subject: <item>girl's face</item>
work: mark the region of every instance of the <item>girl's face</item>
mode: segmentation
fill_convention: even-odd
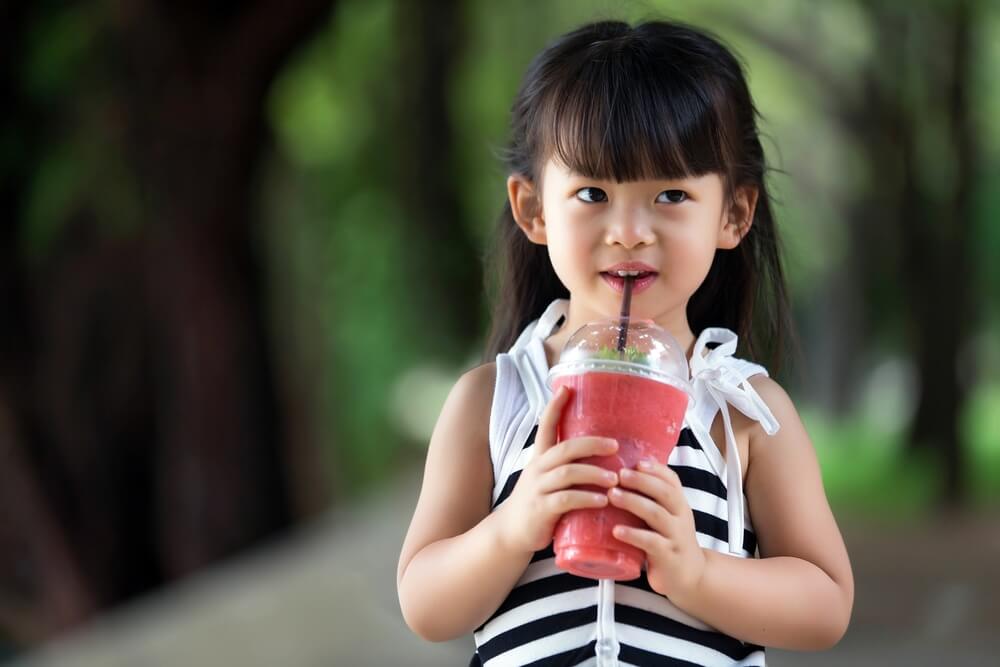
[[[632,316],[652,319],[684,339],[691,337],[686,315],[687,302],[708,274],[717,248],[733,248],[740,240],[739,225],[728,225],[722,179],[716,173],[676,180],[646,180],[619,183],[583,177],[551,159],[542,172],[539,212],[532,227],[523,227],[531,240],[547,245],[555,272],[571,294],[570,324],[575,327],[591,320],[618,316],[625,280],[614,275],[615,268],[624,263],[640,263],[629,268],[650,273],[635,278],[632,300]]]

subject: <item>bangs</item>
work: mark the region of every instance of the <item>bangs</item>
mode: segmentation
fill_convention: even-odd
[[[705,91],[704,74],[698,84],[666,55],[656,57],[627,42],[597,42],[584,52],[572,75],[564,78],[563,83],[550,89],[536,129],[543,155],[558,160],[566,167],[586,177],[617,182],[699,176],[711,172],[723,173],[728,162],[725,147],[727,143],[718,134],[722,112]]]

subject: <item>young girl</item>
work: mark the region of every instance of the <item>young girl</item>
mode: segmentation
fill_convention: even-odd
[[[594,660],[599,582],[556,569],[551,544],[555,523],[566,510],[617,505],[644,520],[649,529],[616,529],[615,537],[646,552],[646,566],[640,579],[615,583],[615,627],[622,665],[764,665],[764,646],[803,649],[831,648],[847,629],[853,601],[853,581],[845,546],[828,505],[813,447],[790,399],[761,366],[733,356],[739,339],[750,357],[779,350],[788,317],[784,283],[753,104],[740,65],[727,49],[705,33],[679,24],[599,22],[568,33],[535,57],[513,105],[507,206],[500,221],[505,263],[488,358],[493,360],[462,375],[449,395],[429,444],[423,486],[398,564],[398,592],[405,621],[420,637],[439,642],[475,632],[475,665],[574,665]],[[613,474],[578,459],[615,452],[615,441],[588,436],[555,443],[558,417],[570,397],[566,389],[552,395],[544,381],[570,334],[589,321],[617,317],[622,297],[622,270],[653,276],[632,294],[632,317],[654,319],[687,349],[693,390],[681,438],[669,459]],[[580,490],[582,484],[606,487],[606,494]]]

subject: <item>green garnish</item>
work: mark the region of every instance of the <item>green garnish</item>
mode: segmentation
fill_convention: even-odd
[[[602,359],[619,360],[646,365],[647,363],[647,355],[639,351],[636,346],[626,346],[623,355],[616,348],[601,347],[594,356],[593,358]]]

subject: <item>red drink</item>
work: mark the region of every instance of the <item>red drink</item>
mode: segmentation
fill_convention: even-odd
[[[551,380],[553,390],[565,384],[575,391],[564,411],[558,429],[558,441],[581,436],[614,437],[620,445],[615,455],[589,458],[582,460],[616,472],[623,467],[634,468],[641,459],[653,459],[665,464],[678,439],[689,397],[684,391],[670,384],[636,374],[595,370],[576,374],[558,375]],[[554,548],[557,566],[579,576],[600,579],[630,580],[639,577],[645,556],[642,551],[613,537],[612,530],[617,524],[645,528],[644,522],[625,510],[609,506],[601,509],[574,510],[564,515],[557,524],[554,535]],[[591,486],[586,488],[603,493],[603,487]]]

